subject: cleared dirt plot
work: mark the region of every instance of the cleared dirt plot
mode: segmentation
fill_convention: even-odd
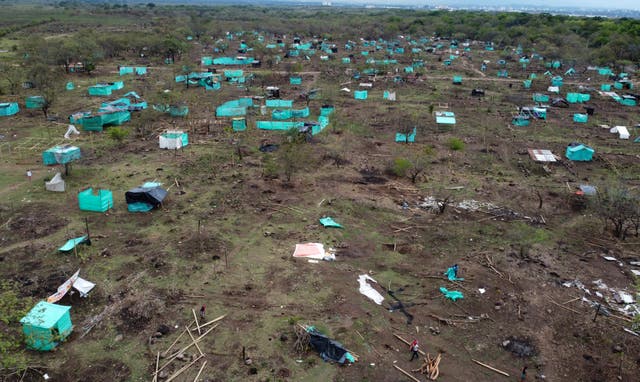
[[[521,14],[327,8],[215,7],[65,3],[54,5],[2,5],[0,15],[0,381],[482,381],[519,380],[526,366],[526,381],[637,381],[640,374],[640,202],[640,115],[637,103],[638,21]],[[411,360],[413,340],[418,341],[417,359]]]

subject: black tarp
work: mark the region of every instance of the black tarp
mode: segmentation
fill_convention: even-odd
[[[314,348],[325,361],[329,360],[343,364],[345,362],[347,350],[338,342],[330,339],[326,336],[322,334],[314,328],[308,330],[310,337],[310,344],[312,348]]]
[[[133,188],[125,193],[126,204],[139,203],[146,203],[152,205],[156,207],[161,204],[167,195],[167,191],[159,186],[155,187],[141,187]]]

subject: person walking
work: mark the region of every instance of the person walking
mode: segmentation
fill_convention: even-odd
[[[29,168],[26,173],[26,175],[30,183],[32,180],[32,176],[33,174],[31,170]]]
[[[206,308],[205,305],[202,305],[199,312],[200,313],[200,317],[201,319],[205,319],[205,312]]]
[[[521,375],[520,382],[525,382],[526,376],[527,366],[524,366],[522,370]]]
[[[455,278],[459,277],[458,276],[458,264],[454,264],[452,268],[454,275]]]
[[[410,361],[412,361],[416,358],[420,359],[419,358],[419,344],[417,340],[418,339],[414,339],[412,343],[410,345],[410,350],[412,353],[412,355]]]

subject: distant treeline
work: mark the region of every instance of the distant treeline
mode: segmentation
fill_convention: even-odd
[[[23,21],[22,25],[2,25],[12,21],[11,5],[0,8],[0,22],[0,30],[8,34],[34,24],[36,19],[40,25],[44,11],[47,16],[69,24],[74,31],[81,31],[83,26],[94,27],[96,23],[108,24],[109,18],[118,18],[120,24],[128,19],[132,27],[139,27],[144,24],[147,33],[154,30],[176,36],[189,35],[199,38],[211,36],[220,37],[228,31],[261,31],[270,34],[297,35],[301,37],[318,36],[339,42],[349,39],[393,39],[401,35],[414,38],[429,37],[453,38],[463,42],[467,40],[491,41],[499,49],[522,46],[525,54],[536,52],[550,59],[569,59],[581,64],[615,65],[640,63],[640,20],[623,18],[619,19],[543,14],[474,12],[466,11],[425,11],[401,9],[373,9],[310,7],[268,7],[244,5],[230,6],[198,6],[180,5],[172,6],[150,2],[146,3],[100,2],[62,1],[49,6],[34,5],[31,13],[33,21]],[[17,4],[22,10],[29,5]]]

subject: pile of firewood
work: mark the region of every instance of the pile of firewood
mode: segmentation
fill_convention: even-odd
[[[432,358],[430,354],[427,353],[425,357],[423,358],[423,362],[422,366],[418,369],[412,370],[414,372],[419,372],[426,375],[429,380],[436,380],[439,375],[439,364],[441,360],[441,356],[440,352],[435,358]]]

